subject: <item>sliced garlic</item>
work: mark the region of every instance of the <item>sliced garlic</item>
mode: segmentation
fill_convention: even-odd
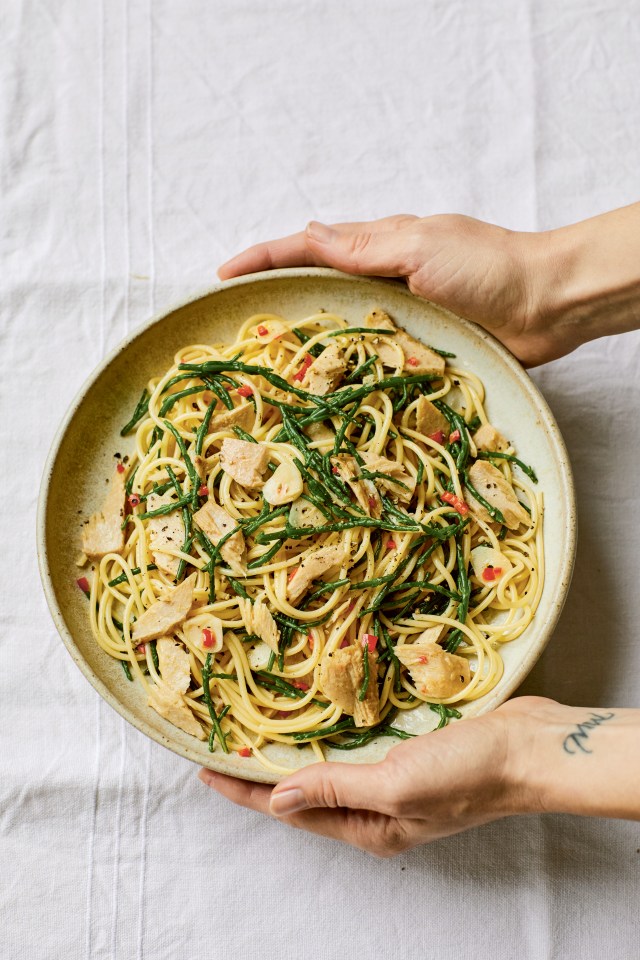
[[[258,323],[254,329],[254,335],[260,343],[268,343],[278,338],[287,333],[289,329],[285,323],[275,317],[268,317]]]
[[[182,629],[189,645],[213,653],[217,653],[222,649],[223,643],[223,627],[221,619],[209,613],[204,613],[189,619],[184,622]],[[207,647],[203,646],[203,629],[208,629],[212,634],[214,641],[213,646]]]
[[[293,526],[299,528],[303,527],[308,528],[314,528],[322,525],[326,522],[326,518],[318,508],[304,498],[296,499],[292,505],[289,514],[289,523]]]
[[[267,643],[260,641],[246,653],[249,664],[253,670],[262,670],[267,669],[272,652]]]
[[[335,440],[335,433],[327,427],[325,423],[322,422],[310,423],[306,431],[309,437],[311,437],[313,441],[325,441],[330,442],[332,447]]]
[[[303,491],[303,480],[298,470],[291,461],[284,460],[277,468],[273,474],[265,484],[263,490],[264,499],[271,505],[282,505],[297,499]]]
[[[473,571],[475,575],[481,583],[493,582],[497,581],[508,572],[512,569],[512,564],[502,552],[491,547],[485,546],[478,546],[471,551],[470,558]],[[495,571],[499,569],[500,573],[495,574],[493,581],[484,578],[484,572],[489,567]]]

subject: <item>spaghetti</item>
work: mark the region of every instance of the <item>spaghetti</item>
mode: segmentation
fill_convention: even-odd
[[[171,722],[209,743],[209,749],[255,756],[268,770],[285,771],[263,749],[270,743],[298,745],[324,759],[326,747],[351,750],[379,736],[409,737],[397,718],[420,704],[430,703],[444,725],[460,703],[482,697],[496,685],[504,669],[499,647],[521,635],[534,615],[543,587],[542,504],[534,471],[516,459],[513,447],[489,424],[484,408],[484,387],[475,374],[451,364],[455,356],[425,346],[397,327],[383,311],[374,311],[356,328],[337,315],[321,311],[295,324],[267,313],[246,319],[233,345],[190,345],[179,351],[171,368],[149,383],[123,434],[135,430],[135,452],[119,468],[109,496],[117,505],[117,545],[92,542],[108,522],[107,508],[85,528],[85,552],[95,563],[90,592],[91,625],[97,643],[146,689],[150,705]]]

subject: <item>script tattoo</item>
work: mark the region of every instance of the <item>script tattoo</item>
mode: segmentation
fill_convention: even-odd
[[[606,714],[596,713],[591,713],[588,719],[576,725],[576,729],[573,732],[566,736],[563,742],[563,749],[569,754],[574,755],[579,752],[586,753],[590,753],[594,752],[585,745],[592,731],[603,723],[614,718],[616,713],[611,712]]]

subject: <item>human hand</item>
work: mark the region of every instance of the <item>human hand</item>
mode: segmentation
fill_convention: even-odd
[[[525,364],[535,364],[551,358],[554,351],[540,317],[533,254],[526,242],[531,235],[520,234],[464,216],[444,215],[422,218],[406,215],[371,222],[338,224],[330,227],[312,221],[304,231],[282,239],[259,244],[238,255],[219,269],[221,279],[272,268],[299,265],[318,265],[334,267],[348,273],[403,277],[414,294],[429,299],[481,325],[494,334]]]
[[[343,841],[383,857],[510,815],[539,812],[559,812],[640,820],[640,763],[637,746],[640,729],[640,710],[570,707],[540,697],[519,697],[507,702],[494,711],[400,743],[376,764],[316,763],[293,773],[274,788],[201,770],[199,778],[235,803],[275,817],[290,825]]]
[[[640,318],[640,203],[561,229],[538,233],[515,232],[461,215],[440,215],[422,218],[405,214],[369,222],[326,225],[313,222],[304,231],[279,240],[257,244],[225,263],[218,272],[222,280],[256,271],[300,265],[330,266],[348,273],[405,278],[411,291],[481,325],[499,339],[525,366],[532,366],[561,357],[589,339],[638,328]]]
[[[540,802],[535,790],[526,787],[526,767],[530,744],[538,723],[557,707],[553,701],[531,697],[513,699],[492,713],[399,743],[381,762],[373,764],[316,763],[297,771],[274,788],[202,770],[199,778],[235,803],[278,818],[289,825],[343,841],[382,857],[513,814],[539,810]]]

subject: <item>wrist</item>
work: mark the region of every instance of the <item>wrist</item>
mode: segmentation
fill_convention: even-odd
[[[588,339],[582,319],[586,304],[590,303],[592,294],[581,288],[577,266],[580,244],[576,236],[568,233],[565,229],[534,233],[521,233],[514,235],[514,247],[523,278],[523,313],[519,319],[520,337],[526,344],[525,354],[528,365],[547,362],[570,353]]]
[[[640,203],[571,225],[545,232],[514,235],[525,279],[526,301],[525,330],[548,360],[564,355],[586,342],[603,336],[626,332],[640,327]]]
[[[502,722],[506,746],[504,756],[503,778],[505,799],[508,814],[527,814],[549,812],[552,801],[549,792],[549,752],[547,748],[547,740],[557,721],[557,713],[565,708],[546,697],[514,697],[496,710],[494,716]]]
[[[521,697],[508,702],[495,713],[503,712],[509,734],[505,778],[514,813],[569,813],[588,816],[640,819],[640,764],[635,759],[640,717],[637,710],[570,707],[537,697]]]

